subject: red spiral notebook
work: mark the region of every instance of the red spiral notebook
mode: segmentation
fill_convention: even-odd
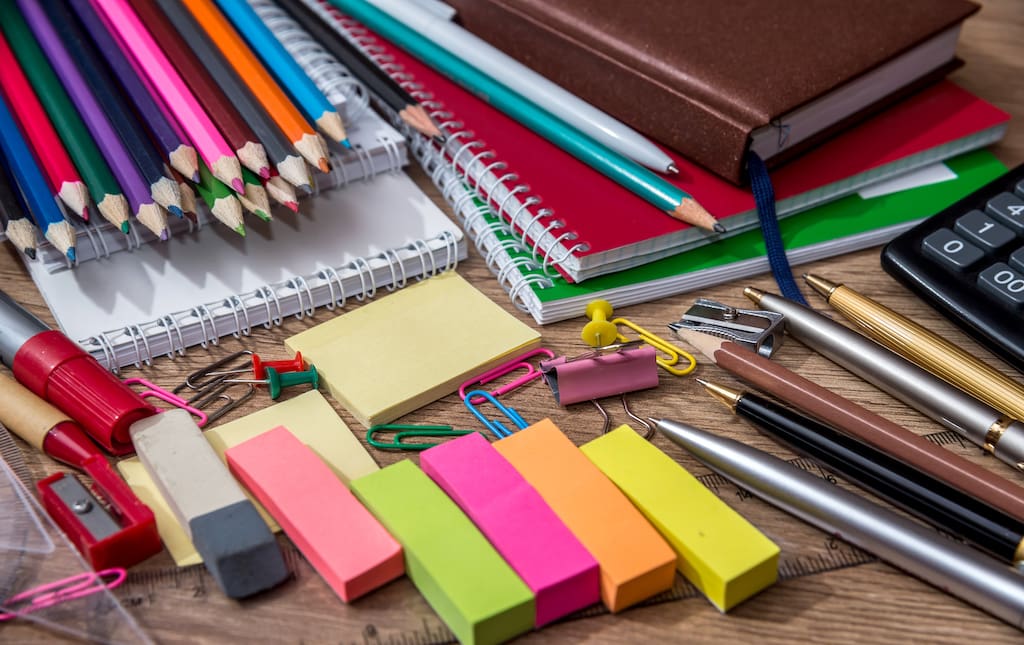
[[[545,265],[554,266],[568,281],[576,282],[642,264],[710,243],[721,237],[678,222],[533,133],[378,36],[379,44],[400,70],[400,74],[454,134],[444,152],[489,201]],[[910,97],[772,173],[780,218],[854,192],[863,186],[997,141],[1005,131],[1009,115],[946,80]],[[753,195],[669,151],[681,172],[672,182],[692,194],[727,227],[729,236],[758,226]]]

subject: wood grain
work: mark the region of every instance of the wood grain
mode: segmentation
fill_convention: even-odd
[[[1020,642],[1021,634],[1009,626],[886,565],[874,562],[782,581],[724,616],[698,596],[626,611],[618,616],[600,615],[555,624],[522,639],[531,642],[587,641],[613,643],[657,641],[720,642],[901,643],[906,641],[960,643],[968,639],[986,643]],[[317,643],[435,642],[447,638],[442,625],[405,578],[349,606],[342,604],[302,560],[292,556],[296,579],[265,596],[239,604],[224,599],[198,568],[173,576],[171,560],[164,553],[139,566],[117,594],[154,639],[168,643],[262,642]],[[1015,116],[1006,138],[992,149],[1010,167],[1024,161],[1024,5],[1018,0],[990,0],[964,27],[959,54],[967,63],[952,79]],[[691,378],[678,378],[662,373],[659,387],[630,398],[636,414],[670,417],[737,438],[789,459],[793,456],[711,401]],[[991,356],[880,271],[877,248],[795,268],[842,281],[992,360]],[[790,340],[776,357],[781,363],[922,434],[939,432],[942,428]],[[784,547],[796,572],[826,552],[843,554],[850,563],[864,561],[864,555],[733,489],[720,492],[737,509]],[[177,384],[188,372],[243,347],[273,358],[284,356],[283,339],[333,315],[323,310],[312,319],[289,319],[277,330],[256,330],[250,338],[227,339],[209,351],[196,350],[174,361],[161,359],[150,368],[125,371],[165,385]],[[528,421],[549,417],[579,443],[598,435],[602,419],[588,404],[558,408],[544,385],[533,384],[507,399]],[[664,325],[679,318],[698,295],[747,308],[741,290],[747,284],[775,292],[770,276],[765,275],[615,312],[669,337]],[[7,245],[0,248],[0,280],[11,295],[48,321],[53,320],[13,249]],[[408,416],[404,421],[445,423],[470,428],[477,423],[456,396],[448,396]],[[458,271],[515,316],[532,325],[533,320],[513,307],[481,259],[472,249],[470,258]],[[580,318],[540,328],[546,346],[570,356],[585,350],[578,336],[585,319]],[[2,629],[5,642],[53,642],[54,635],[32,627],[8,623]],[[954,445],[954,450],[1020,483],[1021,477],[999,462],[982,457],[975,447]],[[697,474],[708,472],[659,437],[654,442]],[[739,383],[713,365],[702,363],[696,374],[731,385]],[[57,468],[21,444],[36,476]],[[420,171],[409,171],[438,204],[444,203]],[[230,418],[267,404],[265,397],[257,397]],[[627,420],[618,404],[607,406],[616,425]],[[374,451],[379,464],[391,463],[405,456]],[[353,429],[361,428],[347,412],[335,406]],[[821,309],[821,300],[805,289],[808,300]]]

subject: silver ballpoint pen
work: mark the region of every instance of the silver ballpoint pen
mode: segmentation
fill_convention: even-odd
[[[834,362],[976,444],[1018,470],[1024,471],[1024,424],[1005,415],[874,341],[805,306],[781,297],[748,287],[743,293],[764,310],[784,314],[787,332],[794,338]]]
[[[944,537],[892,511],[849,492],[780,459],[734,440],[718,436],[675,421],[651,419],[657,430],[719,474],[771,504],[826,532],[860,548],[942,590],[1020,629],[1024,629],[1024,577],[1006,566],[971,548]]]

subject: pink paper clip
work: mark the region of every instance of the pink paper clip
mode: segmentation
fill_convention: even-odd
[[[130,378],[122,380],[127,386],[139,385],[147,389],[137,392],[142,398],[155,398],[187,411],[197,419],[197,424],[201,429],[208,421],[208,417],[204,412],[189,404],[189,402],[175,394],[160,387],[142,378]],[[160,412],[164,411],[157,408]]]
[[[490,392],[493,397],[497,397],[521,386],[541,376],[541,371],[531,363],[527,362],[531,357],[542,355],[550,359],[555,357],[554,352],[545,348],[537,348],[513,358],[507,362],[463,383],[459,389],[459,395],[464,401],[467,389],[473,390],[479,385],[484,385],[517,370],[523,370],[525,373],[508,383],[500,386]],[[478,406],[486,400],[482,397],[476,396],[475,400],[469,402]]]
[[[16,595],[4,601],[0,601],[0,605],[11,608],[11,611],[0,611],[0,623],[5,621],[98,592],[114,589],[126,579],[127,571],[122,568],[111,568],[98,572],[88,571],[55,582],[44,584]]]

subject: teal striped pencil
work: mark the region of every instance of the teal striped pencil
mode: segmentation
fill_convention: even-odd
[[[707,212],[691,195],[635,162],[599,143],[432,42],[364,0],[328,0],[331,4],[397,45],[544,138],[678,220],[713,232],[724,232],[724,227]]]

